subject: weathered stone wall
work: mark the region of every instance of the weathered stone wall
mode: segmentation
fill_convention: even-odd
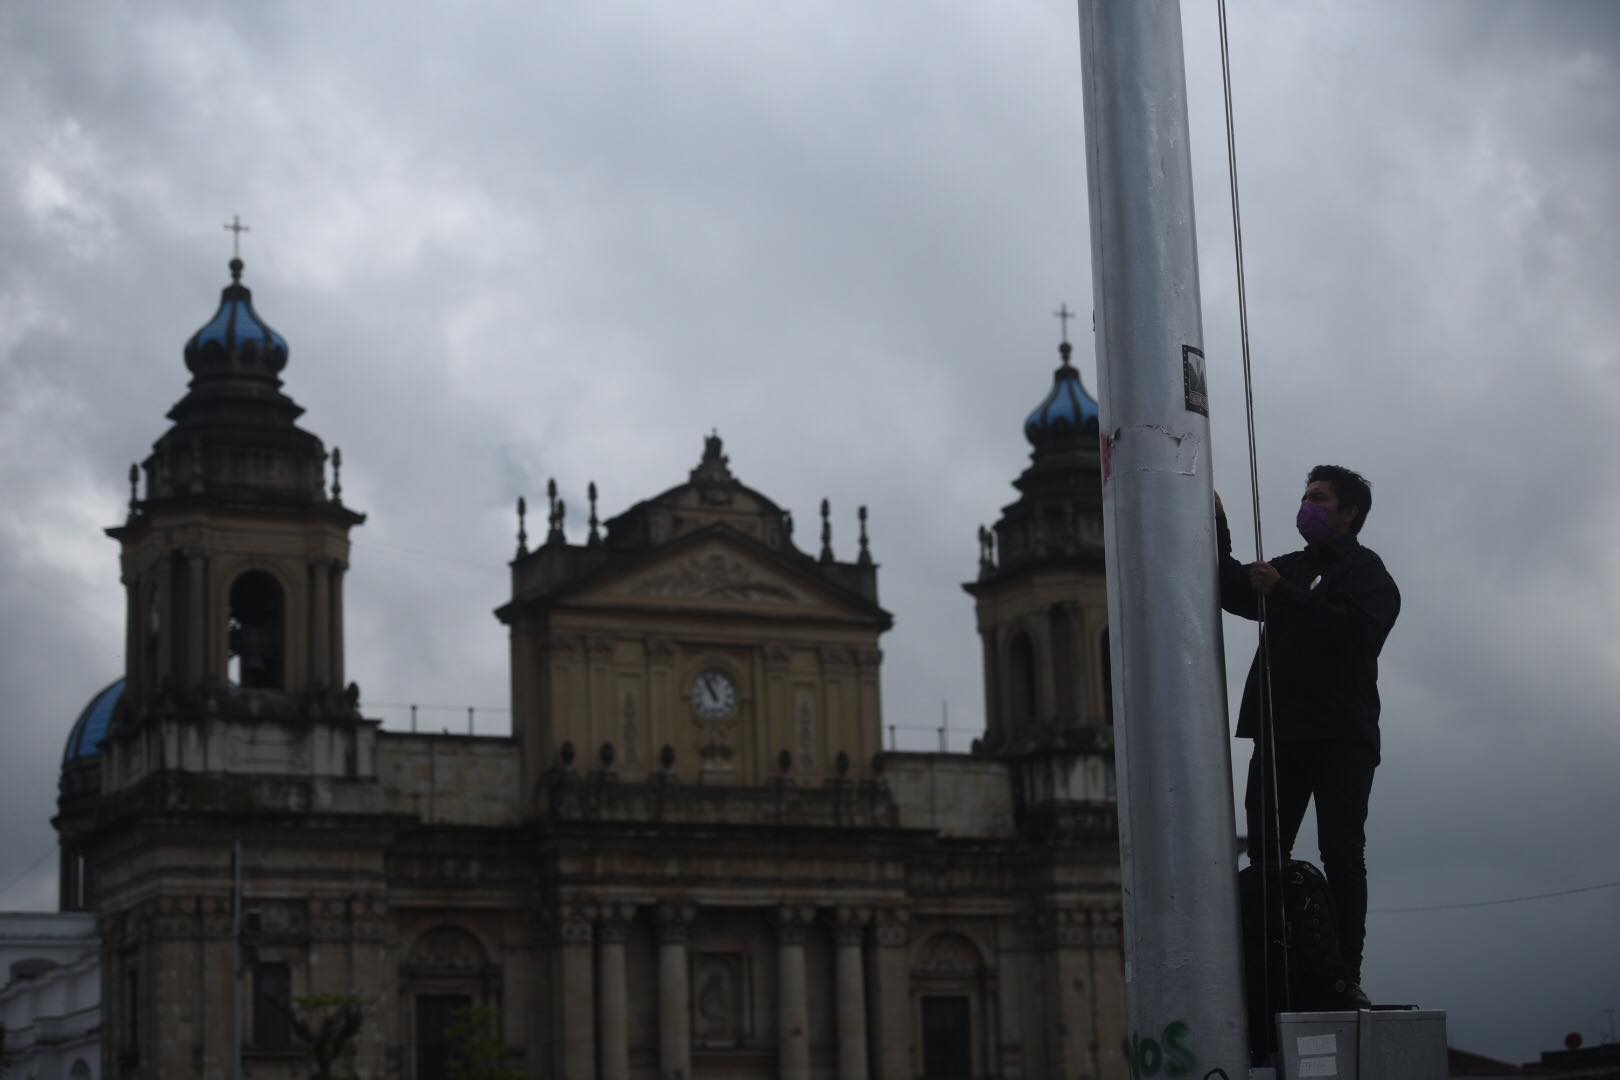
[[[399,734],[381,731],[377,740],[378,774],[384,789],[384,807],[387,812],[415,815],[425,824],[502,825],[518,823],[522,813],[519,748],[513,739],[457,735]]]
[[[1011,837],[1015,830],[1013,792],[1006,763],[1000,761],[947,754],[888,752],[881,755],[882,775],[900,809],[900,827],[938,830],[943,837]]]

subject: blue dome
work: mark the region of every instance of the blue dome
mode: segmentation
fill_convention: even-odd
[[[121,676],[95,695],[80,714],[71,731],[64,751],[63,764],[99,757],[102,744],[106,736],[117,705],[123,696],[126,681]]]
[[[1037,447],[1074,438],[1086,433],[1096,431],[1100,420],[1100,407],[1084,387],[1078,371],[1070,362],[1071,346],[1065,341],[1060,347],[1062,363],[1055,373],[1052,389],[1025,421],[1025,437]]]
[[[194,374],[223,373],[277,373],[286,365],[289,350],[286,340],[263,321],[253,308],[250,289],[240,283],[243,262],[234,258],[230,264],[233,282],[222,290],[220,307],[210,321],[195,333],[184,348],[185,363]]]

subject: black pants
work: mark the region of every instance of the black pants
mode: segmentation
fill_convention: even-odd
[[[1309,800],[1315,798],[1321,863],[1332,894],[1338,925],[1339,949],[1355,981],[1360,979],[1368,901],[1364,830],[1377,755],[1373,749],[1354,742],[1277,742],[1277,830],[1271,826],[1271,785],[1265,773],[1259,739],[1249,767],[1245,801],[1250,861],[1275,860],[1279,837],[1282,861],[1289,858]]]

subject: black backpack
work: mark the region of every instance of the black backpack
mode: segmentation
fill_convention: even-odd
[[[1263,880],[1260,865],[1250,865],[1238,873],[1251,1049],[1257,1061],[1274,1048],[1273,1015],[1285,1011],[1322,1011],[1345,1008],[1350,976],[1338,947],[1336,918],[1326,878],[1317,867],[1305,861],[1289,860]]]

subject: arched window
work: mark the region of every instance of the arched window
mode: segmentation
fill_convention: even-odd
[[[89,1064],[82,1058],[75,1060],[68,1074],[69,1080],[92,1080],[93,1075]]]
[[[1081,659],[1075,647],[1070,611],[1062,604],[1052,604],[1049,613],[1052,677],[1054,681],[1057,717],[1062,725],[1078,724],[1077,695]]]
[[[283,687],[284,603],[281,586],[273,576],[261,570],[251,570],[238,577],[231,587],[229,595],[230,606],[228,628],[229,678],[243,689],[279,689]]]
[[[1039,700],[1037,673],[1034,648],[1028,633],[1017,631],[1011,641],[1009,650],[1011,722],[1013,730],[1027,730],[1035,721]]]

